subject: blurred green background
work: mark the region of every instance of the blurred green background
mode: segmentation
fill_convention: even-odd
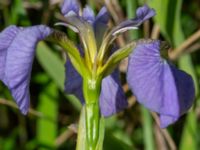
[[[199,95],[200,63],[200,41],[199,39],[200,35],[199,31],[200,27],[200,0],[96,0],[81,1],[83,7],[86,3],[90,5],[96,13],[103,5],[106,5],[112,17],[109,25],[115,25],[125,19],[134,17],[136,8],[146,3],[157,11],[157,16],[142,25],[139,30],[130,32],[118,38],[116,42],[119,46],[124,44],[133,39],[146,37],[157,38],[168,41],[175,50],[180,51],[181,56],[177,58],[174,62],[177,66],[192,75],[195,82],[196,94],[196,101],[189,113],[181,117],[177,123],[165,129],[160,129],[157,123],[157,115],[147,110],[137,103],[128,89],[125,79],[126,60],[120,66],[122,82],[128,98],[129,106],[127,109],[112,117],[106,119],[106,132],[104,146],[104,150],[165,150],[200,150],[200,104]],[[51,150],[55,149],[62,150],[75,150],[77,125],[81,105],[75,97],[64,93],[64,69],[65,57],[60,48],[50,43],[40,42],[37,48],[35,60],[33,65],[30,90],[31,96],[31,108],[27,116],[23,116],[17,108],[7,88],[0,82],[0,150]],[[67,33],[70,38],[78,42],[77,36],[72,32],[66,28],[53,26],[58,20],[55,15],[60,13],[59,6],[62,0],[0,0],[0,31],[12,24],[20,26],[28,26],[40,24],[44,24],[62,30]]]

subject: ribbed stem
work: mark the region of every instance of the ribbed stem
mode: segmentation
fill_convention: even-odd
[[[89,150],[96,150],[96,147],[98,143],[99,135],[100,118],[99,107],[99,98],[101,86],[101,81],[103,81],[99,78],[97,78],[91,77],[93,78],[88,77],[83,79],[83,90],[85,101],[85,117],[86,133],[87,145]]]
[[[100,118],[99,111],[99,107],[98,103],[95,103],[91,104],[86,104],[86,109],[85,114],[86,118],[85,122],[86,120],[86,137],[88,145],[89,150],[95,150],[98,142],[99,136],[99,128]]]

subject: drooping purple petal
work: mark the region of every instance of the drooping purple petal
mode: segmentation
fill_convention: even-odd
[[[102,84],[100,96],[100,106],[101,114],[106,117],[113,115],[118,112],[127,107],[128,103],[127,102],[120,83],[119,77],[119,73],[118,71],[114,71],[111,75],[103,79]],[[82,89],[82,79],[80,75],[78,73],[73,67],[70,61],[68,60],[66,63],[65,68],[66,66],[66,76],[65,87],[65,91],[70,94],[74,94],[80,100],[83,105],[84,103],[84,99]]]
[[[27,113],[29,105],[29,98],[30,100],[29,91],[29,85],[32,66],[36,46],[39,41],[42,40],[51,33],[51,29],[43,25],[38,25],[40,26],[36,26],[25,28],[20,28],[14,29],[15,34],[8,32],[0,42],[2,45],[2,42],[6,40],[7,36],[12,35],[12,39],[5,49],[7,53],[4,59],[5,61],[4,72],[4,76],[2,80],[9,89],[11,92],[14,99],[18,105],[22,113],[25,114]],[[13,27],[11,26],[4,30],[2,33],[4,33],[4,31],[8,30]],[[17,29],[19,31],[16,33]]]
[[[121,85],[119,75],[119,73],[116,69],[112,74],[103,79],[102,84],[100,99],[100,102],[101,114],[106,117],[109,116],[113,115],[120,111],[124,109],[128,106],[128,102],[127,101]]]
[[[82,15],[83,19],[90,23],[91,24],[93,24],[94,20],[95,20],[95,16],[93,10],[88,6],[86,6],[83,10],[83,14]]]
[[[79,16],[79,11],[80,7],[77,1],[78,0],[64,0],[63,5],[62,3],[61,11],[64,16],[67,17],[75,15],[75,16]]]
[[[128,30],[135,29],[137,29],[138,25],[139,26],[145,21],[149,19],[155,15],[155,11],[147,6],[148,5],[143,5],[145,6],[139,7],[136,11],[136,17],[133,19],[124,21],[118,25],[114,31],[113,30],[113,35],[124,32]]]
[[[152,41],[148,43],[139,43],[136,47],[132,54],[130,55],[128,67],[127,78],[128,83],[131,89],[139,102],[152,111],[154,111],[160,114],[160,121],[161,127],[165,127],[173,123],[183,114],[190,108],[193,102],[194,98],[194,85],[192,79],[189,75],[182,71],[176,68],[165,60],[161,58],[160,53],[160,41]]]
[[[7,49],[10,45],[18,32],[20,29],[13,25],[8,27],[0,33],[0,80],[3,80],[4,79],[5,71],[6,57],[7,53]]]
[[[65,66],[66,69],[65,74],[66,77],[65,82],[65,92],[69,94],[73,94],[80,100],[82,104],[84,103],[84,99],[82,89],[82,79],[81,77],[76,70],[72,65],[71,61],[69,60],[67,60]]]

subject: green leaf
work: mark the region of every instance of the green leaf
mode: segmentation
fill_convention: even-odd
[[[85,118],[86,118],[85,115],[85,106],[83,106],[81,112],[79,122],[78,130],[78,134],[77,143],[76,150],[88,150],[87,143],[86,135],[86,131]]]
[[[137,3],[139,3],[135,0],[126,0],[126,5],[127,15],[129,19],[131,19],[135,17],[136,16],[135,13],[136,10],[138,5]],[[129,33],[130,40],[131,39],[138,39],[139,37],[139,31],[137,30],[132,30],[128,31]]]
[[[58,108],[58,90],[54,83],[50,82],[51,83],[48,83],[39,96],[39,100],[38,111],[42,113],[46,116],[48,117],[48,119],[40,118],[38,118],[37,123],[37,139],[41,145],[43,145],[46,147],[50,147],[54,148],[55,147],[54,143],[56,139],[57,135],[57,128]],[[44,149],[46,148],[42,148],[40,149]]]
[[[169,29],[168,24],[172,29],[173,25],[173,19],[171,19],[172,16],[169,17],[168,14],[169,16],[169,10],[168,12],[169,8],[168,9],[170,1],[171,0],[161,0],[163,1],[157,0],[150,0],[148,1],[150,6],[156,10],[156,16],[154,17],[157,24],[159,24],[161,31],[165,38],[170,41],[170,36],[168,30]],[[178,0],[173,1],[175,2]]]
[[[16,127],[16,128],[12,130],[11,134],[7,137],[6,138],[4,137],[5,138],[0,138],[0,149],[5,150],[11,150],[15,148],[16,144],[16,142],[18,134],[18,127]]]
[[[44,42],[40,42],[37,49],[36,54],[38,60],[44,69],[50,76],[61,90],[64,90],[64,86],[65,74],[64,64],[61,60],[55,53],[54,51],[47,46]]]
[[[142,108],[143,120],[143,135],[145,144],[144,144],[145,146],[145,150],[153,150],[155,149],[154,138],[152,130],[153,130],[152,122],[152,118],[149,112],[146,108],[142,107],[140,108]]]
[[[87,67],[85,65],[85,63],[82,57],[81,56],[79,51],[72,41],[69,40],[65,33],[64,33],[60,31],[54,30],[51,35],[48,36],[46,40],[47,40],[56,44],[62,47],[64,50],[68,55],[73,65],[76,69],[78,73],[82,76],[84,76],[87,72],[88,74]]]
[[[105,133],[105,119],[102,117],[100,120],[99,136],[99,139],[97,145],[96,150],[103,150],[104,135]]]
[[[132,42],[121,48],[115,51],[109,58],[106,63],[103,67],[99,72],[99,74],[103,74],[101,75],[106,76],[108,75],[114,70],[121,60],[122,60],[128,56],[133,50],[136,45],[136,44],[135,40],[134,42]]]
[[[186,124],[185,124],[182,136],[180,143],[180,150],[197,150],[197,144],[195,139],[197,138],[197,121],[196,117],[195,112],[191,111],[187,116],[186,120]]]
[[[121,138],[118,138],[112,134],[113,133],[106,130],[106,132],[104,142],[104,150],[132,150],[133,148],[129,145],[124,142],[123,142]]]
[[[106,132],[104,142],[104,150],[108,150],[113,148],[114,149],[119,150],[124,149],[128,150],[130,149],[134,149],[133,141],[132,140],[129,134],[126,132],[124,130],[125,127],[124,120],[119,120],[116,115],[114,115],[110,117],[105,119]]]
[[[28,19],[25,8],[23,6],[23,1],[19,0],[14,0],[12,3],[11,7],[11,11],[10,16],[11,14],[9,21],[10,19],[10,24],[17,24],[19,20],[23,25],[30,25],[30,21]],[[20,17],[22,18],[24,19],[20,19]]]

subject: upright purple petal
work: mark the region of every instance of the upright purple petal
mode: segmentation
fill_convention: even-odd
[[[176,68],[165,60],[160,57],[160,41],[152,41],[148,43],[139,43],[131,55],[129,59],[128,69],[127,76],[127,80],[129,84],[131,89],[139,102],[151,110],[156,112],[160,114],[160,119],[161,127],[165,127],[173,123],[183,114],[190,108],[193,102],[194,98],[194,85],[192,79],[189,75],[182,71]]]
[[[63,5],[62,3],[61,10],[62,14],[66,17],[74,15],[79,16],[79,11],[80,7],[77,1],[78,0],[64,0]]]
[[[110,18],[110,16],[106,8],[107,7],[102,7],[98,14],[97,15],[93,24],[93,26],[96,38],[97,44],[100,45],[102,41],[104,34],[108,27],[107,25]]]
[[[150,9],[147,5],[143,5],[145,6],[139,7],[136,11],[136,18],[132,19],[133,21],[144,22],[144,21],[149,19],[155,15],[155,11],[152,9]]]
[[[2,42],[6,40],[9,35],[12,39],[13,40],[7,39],[11,41],[7,44],[4,51],[7,51],[6,56],[4,58],[5,61],[4,72],[3,82],[7,85],[12,94],[13,97],[17,103],[22,113],[25,114],[27,113],[29,105],[29,98],[30,100],[29,91],[29,86],[31,71],[33,60],[35,54],[35,50],[37,43],[41,40],[42,40],[51,33],[51,29],[43,25],[38,25],[40,26],[36,26],[25,28],[9,27],[2,32],[3,33],[7,31],[5,30],[11,30],[1,39],[0,43],[2,44]],[[13,31],[14,33],[10,32]]]
[[[102,113],[105,117],[113,115],[122,110],[128,106],[128,102],[127,101],[121,85],[119,75],[119,73],[116,69],[112,74],[103,79],[102,84],[100,99],[100,101],[101,115]]]
[[[83,19],[90,23],[91,24],[93,24],[94,20],[95,20],[95,16],[93,10],[88,6],[86,6],[83,10],[83,14],[82,15]]]
[[[100,23],[103,24],[107,24],[110,18],[110,16],[108,12],[106,7],[102,7],[98,14],[97,15],[95,21],[96,24]]]
[[[128,30],[135,29],[137,29],[138,25],[139,26],[145,21],[149,19],[155,15],[155,11],[147,6],[148,5],[143,5],[145,6],[139,7],[136,11],[136,17],[133,19],[124,21],[118,25],[116,29],[113,30],[113,35],[124,32]]]

